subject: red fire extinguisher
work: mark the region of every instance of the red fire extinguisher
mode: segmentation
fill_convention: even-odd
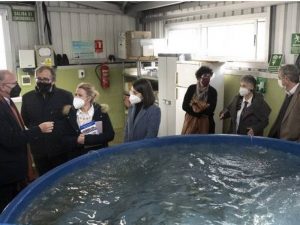
[[[105,89],[110,87],[109,72],[109,67],[108,65],[104,63],[96,67],[96,72],[97,76],[100,81],[101,87]],[[99,67],[100,66],[100,69],[98,69]]]

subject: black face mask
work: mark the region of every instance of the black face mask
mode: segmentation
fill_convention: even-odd
[[[19,96],[21,91],[21,86],[20,88],[19,84],[16,85],[12,88],[10,92],[10,96],[11,98],[16,97],[18,97]]]
[[[36,84],[37,86],[38,91],[42,93],[43,94],[47,93],[51,91],[52,85],[51,83],[45,83],[39,82]]]

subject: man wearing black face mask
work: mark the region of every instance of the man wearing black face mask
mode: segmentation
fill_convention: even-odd
[[[49,120],[53,120],[57,125],[62,119],[62,108],[66,105],[72,105],[73,101],[73,97],[71,93],[65,90],[55,87],[56,74],[53,68],[46,66],[42,66],[37,68],[35,76],[36,78],[36,85],[35,90],[26,93],[23,97],[21,113],[25,123],[29,128],[35,126],[40,123]],[[40,175],[65,162],[68,160],[68,154],[65,149],[62,149],[60,131],[54,128],[54,131],[50,134],[46,134],[31,144],[31,148],[36,167]]]
[[[11,98],[19,96],[21,89],[17,82],[16,77],[14,74],[6,70],[0,70],[0,214],[3,209],[16,195],[20,191],[25,187],[28,181],[28,154],[27,143],[36,139],[42,135],[42,132],[47,133],[52,132],[53,126],[53,122],[45,122],[37,125],[28,130],[25,129],[23,121],[16,107]]]

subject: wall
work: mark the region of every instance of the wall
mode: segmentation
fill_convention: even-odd
[[[57,79],[56,83],[57,87],[62,88],[74,93],[77,85],[81,82],[87,82],[92,83],[100,94],[100,97],[97,98],[96,102],[106,104],[108,104],[110,108],[109,113],[110,118],[116,134],[115,138],[112,144],[117,144],[123,142],[123,130],[125,122],[124,107],[123,100],[123,78],[122,74],[123,66],[122,64],[117,64],[113,65],[110,65],[110,82],[111,86],[107,89],[102,89],[96,76],[95,71],[95,65],[85,66],[70,66],[58,67],[57,72]],[[21,95],[29,91],[34,89],[35,83],[34,76],[31,76],[32,81],[30,86],[21,86],[22,90]],[[82,79],[78,79],[78,69],[85,69],[86,78]],[[21,75],[26,74],[21,70],[18,71],[19,84],[21,85],[20,78]]]
[[[266,88],[266,92],[264,95],[265,100],[269,105],[272,110],[270,115],[269,118],[269,124],[265,130],[264,134],[267,135],[278,114],[279,111],[285,95],[284,91],[279,88],[277,80],[278,79],[270,78],[268,80],[267,78]],[[232,101],[233,97],[237,94],[239,89],[240,81],[241,76],[237,75],[233,75],[227,74],[224,77],[225,81],[224,98],[224,106],[227,106]],[[224,121],[223,131],[226,132],[229,128],[229,120]],[[218,113],[220,112],[215,112]]]
[[[73,9],[86,9],[87,8],[70,2],[54,2],[47,2],[50,12],[48,13],[52,31],[53,42],[53,46],[56,52],[60,54],[65,53],[67,54],[69,59],[72,59],[72,51],[71,47],[72,41],[92,41],[98,39],[103,40],[104,45],[103,54],[98,55],[101,58],[106,58],[109,54],[117,55],[118,33],[130,30],[135,30],[135,18],[123,15],[110,15],[96,14],[95,12],[87,13],[86,10],[81,13],[79,12],[69,12]]]
[[[78,4],[69,2],[56,2],[52,1],[46,3],[48,6],[48,16],[52,31],[53,42],[53,46],[56,53],[64,53],[68,54],[68,58],[72,59],[71,50],[71,45],[72,41],[92,41],[96,39],[102,39],[104,42],[104,50],[102,54],[99,54],[99,58],[106,58],[110,54],[116,55],[117,51],[117,40],[119,32],[123,32],[129,30],[135,30],[135,18],[124,15],[112,15],[102,14],[101,11],[94,10],[88,11],[87,7],[79,6]],[[13,66],[12,71],[19,65],[19,60],[18,53],[19,49],[34,49],[34,45],[37,45],[43,42],[38,31],[38,12],[35,13],[36,18],[35,22],[26,22],[12,21],[11,14],[11,8],[23,10],[36,10],[36,8],[31,6],[21,6],[13,5],[9,6],[2,3],[0,6],[8,11],[9,25]],[[80,12],[80,8],[85,11]]]

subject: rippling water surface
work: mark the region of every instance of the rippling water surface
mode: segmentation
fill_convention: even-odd
[[[300,158],[294,155],[257,147],[241,147],[218,145],[206,145],[196,146],[180,145],[182,146],[145,149],[132,152],[123,152],[102,157],[97,162],[66,176],[55,185],[37,196],[20,217],[17,222],[21,224],[42,225],[58,224],[113,225],[189,225],[213,225],[300,225]]]

